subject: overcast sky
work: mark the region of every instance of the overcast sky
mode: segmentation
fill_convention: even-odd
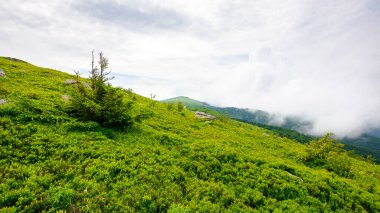
[[[90,50],[103,51],[109,59],[111,69],[116,78],[113,84],[129,88],[142,95],[156,94],[159,100],[181,95],[208,102],[214,105],[245,107],[286,115],[297,115],[313,121],[315,126],[310,133],[321,134],[331,130],[339,136],[354,136],[380,125],[380,0],[272,0],[264,1],[244,0],[193,0],[189,1],[177,0],[109,0],[105,1],[87,0],[11,0],[0,3],[0,55],[19,58],[40,66],[53,68],[68,72],[78,70],[86,74],[90,66]]]

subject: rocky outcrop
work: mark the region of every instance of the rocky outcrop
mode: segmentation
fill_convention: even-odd
[[[65,80],[64,84],[77,84],[77,81],[73,79],[69,79]]]
[[[6,59],[11,61],[20,62],[26,63],[28,62],[15,58],[9,57],[5,57]]]
[[[68,95],[62,95],[62,99],[66,102],[70,100],[70,96]]]
[[[0,68],[0,77],[2,78],[6,78],[6,75],[4,71]]]
[[[196,117],[199,118],[210,120],[212,120],[216,119],[216,117],[212,115],[208,114],[204,112],[198,111],[196,111],[195,114]]]
[[[90,85],[86,82],[82,82],[83,86],[87,88],[90,88]]]
[[[64,84],[68,84],[75,85],[77,84],[77,80],[73,79],[68,79],[64,81]],[[86,82],[82,82],[83,86],[87,88],[90,88],[90,85]]]
[[[295,175],[290,173],[291,172],[287,172],[287,173],[289,176],[294,178],[301,182],[304,182],[303,179]]]

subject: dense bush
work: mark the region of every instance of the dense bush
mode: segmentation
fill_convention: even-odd
[[[331,156],[332,154],[342,152],[343,150],[343,145],[338,143],[332,138],[332,135],[333,134],[329,133],[324,136],[318,140],[314,140],[307,144],[306,149],[308,154],[305,159],[309,161],[313,160],[322,159],[320,160],[325,160]]]
[[[129,126],[133,124],[134,120],[132,117],[131,113],[133,102],[131,101],[125,101],[124,96],[123,90],[117,88],[113,88],[108,85],[104,87],[104,94],[101,99],[95,99],[94,95],[90,89],[84,88],[83,87],[83,91],[74,94],[71,101],[71,105],[70,112],[81,119],[87,121],[94,121],[105,127],[115,127],[124,128]]]
[[[332,134],[330,133],[324,136],[318,140],[314,140],[307,144],[306,147],[307,154],[304,159],[307,164],[313,166],[321,166],[343,177],[352,177],[351,165],[352,167],[351,159],[348,152],[343,150],[343,144],[337,143],[337,141],[332,138]]]
[[[182,102],[177,102],[177,110],[180,112],[182,112],[184,109],[185,108]]]
[[[110,78],[106,77],[111,73],[105,71],[108,67],[108,61],[101,52],[99,55],[99,70],[94,64],[94,55],[92,58],[92,68],[90,72],[90,79],[91,83],[90,88],[87,88],[85,83],[80,82],[79,74],[77,72],[76,80],[77,92],[73,94],[71,109],[71,113],[84,120],[97,122],[103,126],[108,127],[113,127],[124,128],[132,125],[134,120],[131,115],[131,112],[133,101],[125,101],[125,90],[124,90],[110,86],[107,82]]]
[[[327,163],[326,168],[331,171],[343,177],[352,177],[353,174],[352,173],[351,169],[352,165],[351,158],[345,153],[337,154],[339,153],[334,153],[327,159]]]

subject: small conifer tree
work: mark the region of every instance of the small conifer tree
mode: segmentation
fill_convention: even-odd
[[[72,100],[72,112],[78,117],[83,120],[94,121],[103,126],[124,128],[133,124],[133,119],[130,112],[132,105],[132,101],[126,102],[124,99],[124,93],[122,89],[114,88],[107,82],[114,77],[109,77],[110,73],[107,69],[109,64],[107,59],[102,52],[99,55],[99,59],[98,63],[99,67],[95,65],[95,61],[94,52],[92,52],[92,59],[89,80],[90,78],[90,88],[86,88],[80,81],[79,73],[76,72],[77,92]]]

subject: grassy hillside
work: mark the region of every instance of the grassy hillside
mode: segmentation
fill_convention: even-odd
[[[259,211],[316,212],[338,211],[343,212],[380,212],[380,167],[362,160],[350,157],[344,153],[338,154],[326,166],[304,162],[309,150],[306,146],[256,126],[220,117],[212,122],[197,119],[191,111],[174,107],[170,104],[160,103],[126,91],[124,95],[125,100],[133,101],[133,113],[149,112],[150,117],[124,131],[102,127],[94,122],[82,122],[68,114],[69,99],[76,90],[73,85],[63,84],[65,80],[74,78],[68,74],[53,70],[37,67],[27,63],[0,58],[0,66],[8,77],[0,79],[0,99],[7,100],[0,107],[0,212],[55,212],[62,209],[71,212],[251,212]],[[348,175],[339,172],[341,164],[346,167]]]

